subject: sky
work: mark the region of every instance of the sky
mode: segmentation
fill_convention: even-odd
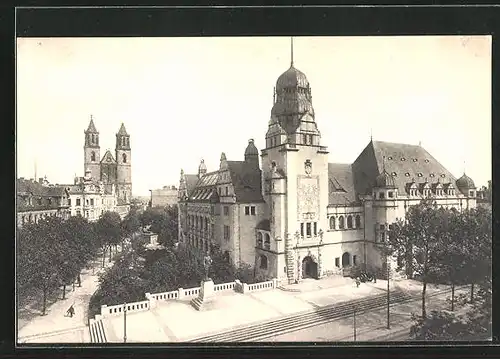
[[[17,38],[17,177],[34,178],[46,176],[51,183],[72,183],[75,175],[84,176],[83,135],[92,115],[97,129],[100,133],[101,158],[109,147],[114,155],[115,135],[123,122],[130,135],[133,195],[149,195],[149,190],[179,184],[181,167],[187,173],[196,173],[200,160],[204,159],[209,171],[218,170],[221,152],[225,152],[228,160],[242,160],[249,139],[254,139],[257,147],[263,149],[273,101],[273,89],[279,76],[290,67],[290,37],[195,37],[189,38]],[[370,135],[376,140],[421,145],[458,178],[465,172],[481,187],[491,178],[491,36],[401,36],[397,37],[294,37],[294,66],[306,74],[312,90],[312,99],[322,144],[329,148],[329,162],[352,163],[370,141]]]

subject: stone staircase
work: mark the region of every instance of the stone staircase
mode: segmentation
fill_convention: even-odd
[[[215,334],[203,336],[198,338],[192,339],[191,342],[226,342],[257,341],[277,335],[325,323],[352,315],[355,307],[357,312],[362,312],[380,308],[385,306],[387,302],[387,297],[385,293],[380,295],[338,303],[316,309],[290,315],[262,322],[256,324],[243,326]],[[414,297],[400,291],[395,291],[391,293],[390,304],[402,303],[414,299]]]

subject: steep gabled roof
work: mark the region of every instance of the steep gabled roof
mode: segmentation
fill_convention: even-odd
[[[234,189],[237,203],[252,203],[263,202],[261,182],[261,170],[257,167],[252,166],[250,163],[243,161],[227,161],[229,171]]]
[[[406,185],[414,179],[418,182],[437,182],[438,180],[442,183],[455,183],[456,178],[421,146],[405,144],[376,141],[371,141],[354,162],[352,168],[353,168],[355,189],[358,194],[369,194],[376,178],[385,169],[393,177],[396,186],[401,193],[405,193]]]
[[[328,163],[329,192],[329,204],[337,205],[344,204],[351,204],[356,202],[356,193],[354,189],[354,184],[351,164]]]
[[[185,175],[186,187],[188,195],[189,196],[195,188],[198,181],[199,180],[198,175],[194,174],[187,174]]]
[[[102,158],[101,163],[110,164],[116,164],[116,161],[112,154],[110,150],[108,148],[105,153],[103,157]]]

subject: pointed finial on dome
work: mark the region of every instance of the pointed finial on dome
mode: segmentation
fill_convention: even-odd
[[[370,128],[370,140],[372,143],[373,139],[373,130],[374,129]]]
[[[224,152],[222,152],[221,156],[220,161],[226,161],[226,156]]]
[[[292,68],[294,64],[293,55],[293,37],[291,37],[291,66]]]

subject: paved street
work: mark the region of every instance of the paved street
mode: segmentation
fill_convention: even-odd
[[[401,341],[408,340],[409,336],[409,329],[412,324],[411,317],[412,312],[417,314],[421,313],[421,301],[415,299],[415,301],[399,304],[392,305],[390,310],[391,314],[390,320],[391,324],[391,330],[386,329],[387,317],[387,312],[386,308],[371,311],[367,313],[359,313],[356,317],[356,341]],[[315,342],[326,341],[332,342],[339,341],[354,341],[353,317],[337,320],[324,324],[295,331],[262,340],[268,342],[307,341]],[[445,293],[428,298],[427,303],[427,308],[428,312],[434,309],[449,309],[450,304],[445,301],[450,297],[450,293]],[[462,291],[466,293],[467,289]]]
[[[67,286],[66,300],[58,300],[47,308],[47,315],[43,316],[38,315],[27,320],[28,319],[18,318],[18,343],[29,343],[34,342],[38,343],[47,342],[67,343],[72,342],[88,342],[87,314],[89,301],[92,295],[98,287],[98,274],[102,272],[102,257],[93,261],[92,265],[95,270],[93,274],[92,268],[82,270],[81,281],[81,287],[76,286],[73,292],[72,286]],[[75,310],[75,314],[72,318],[65,315],[67,309],[73,304]],[[110,266],[114,263],[106,261],[106,266]]]

